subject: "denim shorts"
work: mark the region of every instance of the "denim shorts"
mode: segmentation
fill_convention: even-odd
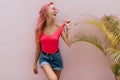
[[[41,51],[39,61],[39,63],[41,67],[45,65],[45,64],[49,64],[52,68],[53,70],[57,70],[58,71],[63,69],[64,67],[63,68],[63,63],[61,55],[61,52],[59,51],[53,54],[48,55],[50,54],[45,54],[45,53]]]

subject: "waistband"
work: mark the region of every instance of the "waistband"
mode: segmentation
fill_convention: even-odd
[[[42,51],[43,54],[48,55],[53,55],[59,52],[59,48],[57,51],[51,54],[49,53],[45,53],[47,52]]]

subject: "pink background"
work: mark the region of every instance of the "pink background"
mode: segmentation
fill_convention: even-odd
[[[33,74],[32,68],[33,66],[35,48],[34,35],[34,31],[36,24],[36,18],[37,20],[39,10],[42,4],[50,0],[0,0],[0,80],[47,80],[42,70],[39,67],[39,74],[37,75]],[[64,70],[62,71],[61,80],[114,80],[114,76],[109,66],[109,62],[102,53],[101,51],[94,46],[88,43],[84,42],[78,42],[74,44],[71,48],[68,48],[65,44],[61,38],[60,40],[60,47],[62,54],[64,62]],[[113,14],[119,16],[120,16],[120,8],[119,10],[120,1],[118,0],[52,0],[60,11],[58,15],[58,21],[63,22],[66,18],[70,18],[74,24],[77,20],[78,22],[84,20],[90,13],[92,16],[96,16],[100,17],[105,14]],[[71,25],[72,32],[71,30],[72,37],[73,36],[80,33],[88,35],[95,35],[101,38],[100,34],[102,33],[95,27],[85,23],[82,23],[78,26]]]

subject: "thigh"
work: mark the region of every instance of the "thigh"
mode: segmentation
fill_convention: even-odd
[[[58,79],[59,80],[61,72],[62,71],[55,71],[55,73]]]
[[[52,79],[54,80],[58,80],[58,78],[51,66],[49,64],[45,64],[47,65],[42,66],[42,68],[46,75],[49,80],[53,80]]]

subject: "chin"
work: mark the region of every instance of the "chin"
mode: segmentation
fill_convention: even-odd
[[[53,16],[52,19],[55,20],[56,18],[56,16]]]
[[[53,19],[56,19],[56,17],[53,17]]]
[[[51,16],[49,17],[51,20],[55,20],[56,18],[56,16]]]

